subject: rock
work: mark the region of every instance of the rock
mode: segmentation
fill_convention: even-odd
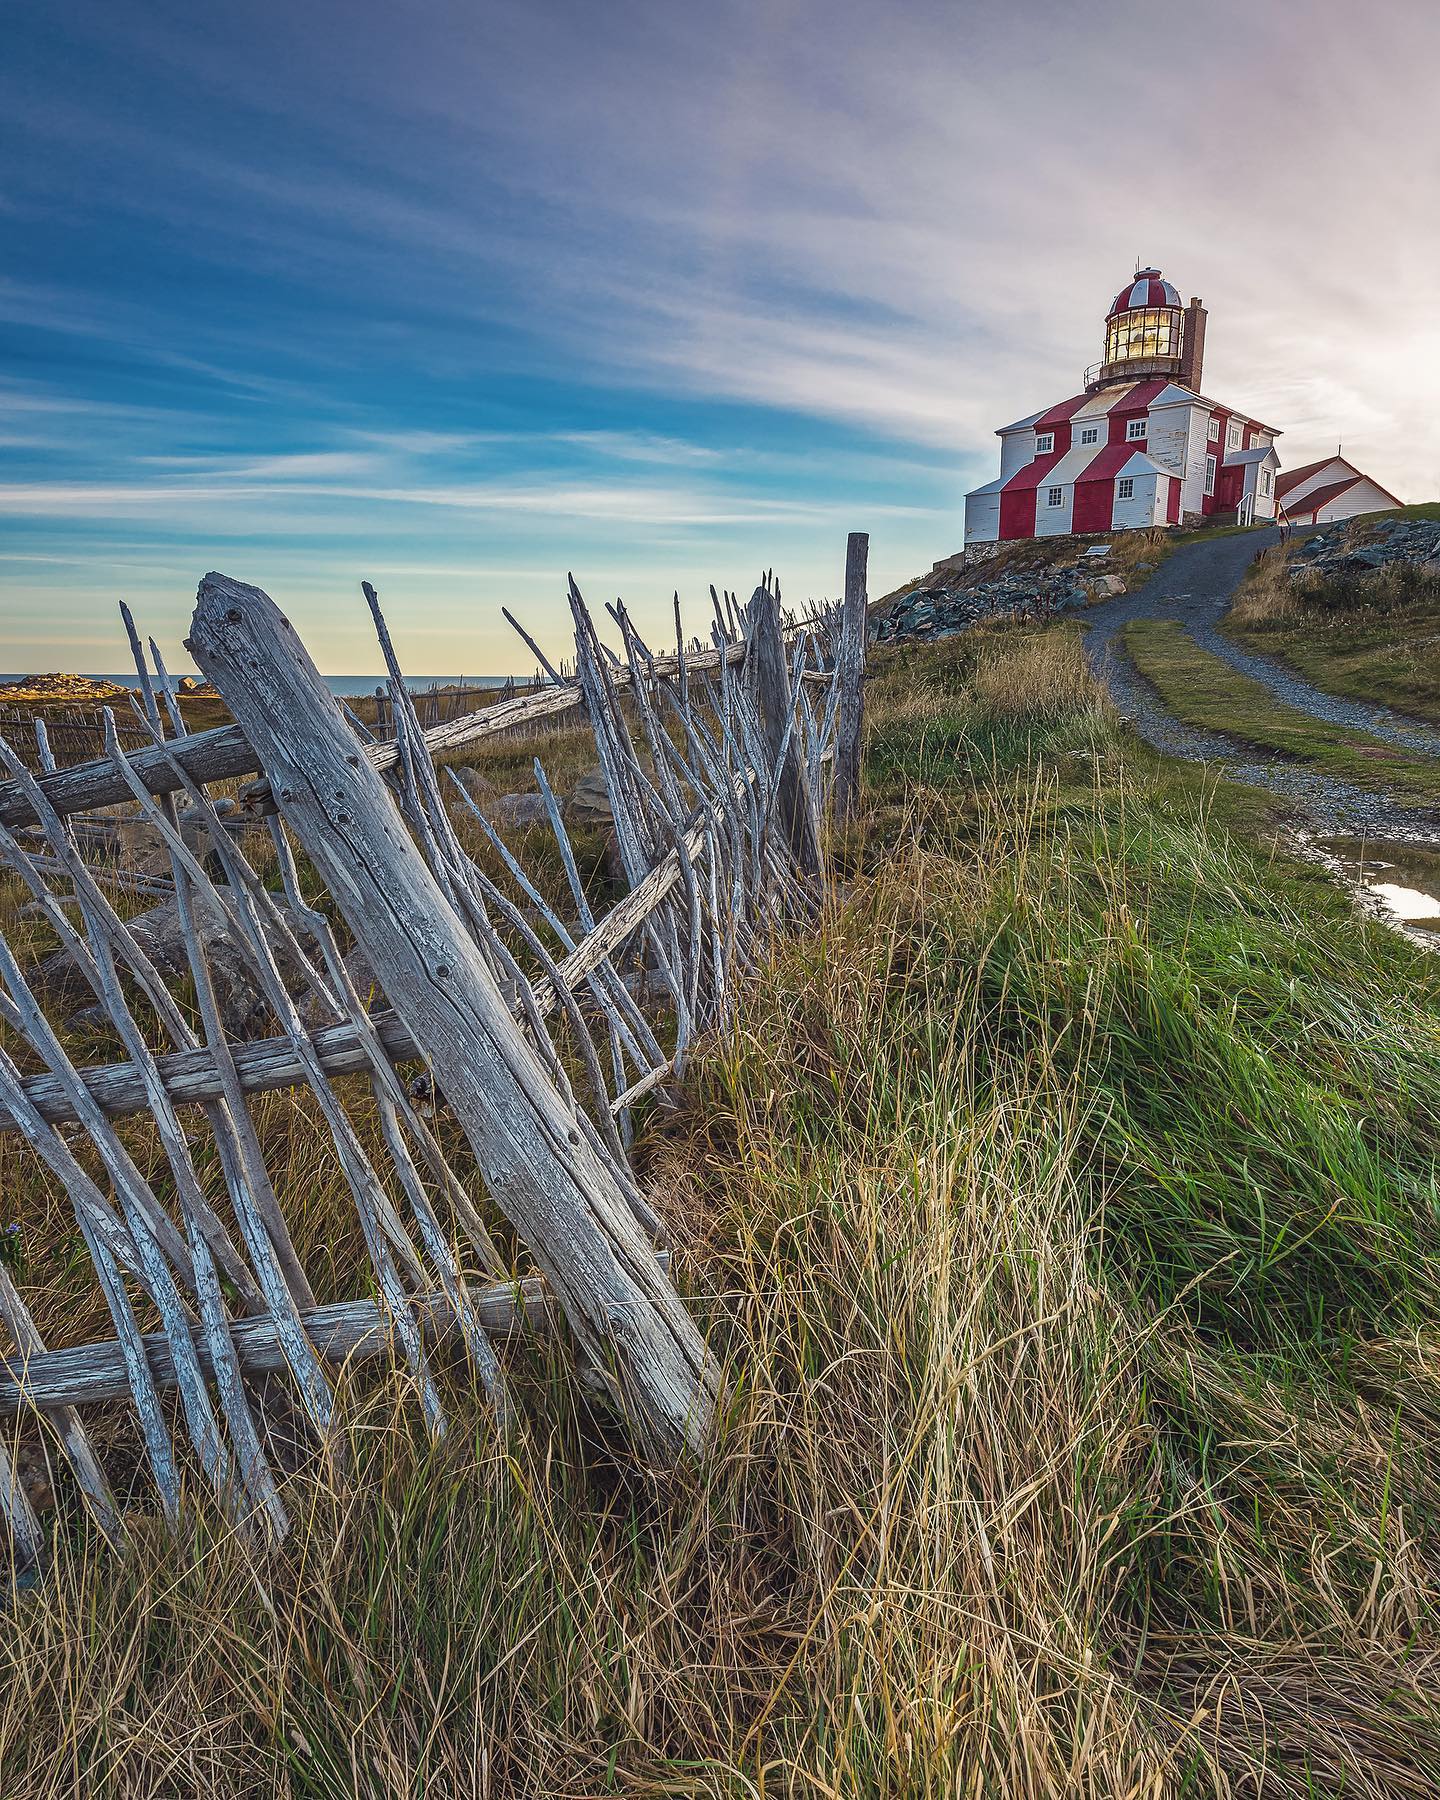
[[[488,810],[492,822],[497,826],[525,827],[548,822],[548,813],[544,797],[538,793],[515,793],[503,795],[489,803]]]
[[[24,675],[0,688],[0,699],[7,701],[60,701],[91,705],[98,705],[124,698],[131,691],[117,683],[69,673],[52,672],[44,674]]]
[[[567,823],[583,827],[612,828],[614,823],[614,815],[602,772],[598,767],[588,771],[579,778],[566,800],[564,810]]]
[[[1105,598],[1118,596],[1127,592],[1126,582],[1119,575],[1105,575],[1097,578],[1090,585],[1090,591],[1097,598]]]
[[[220,901],[210,892],[196,892],[194,913],[197,932],[214,981],[226,1035],[244,1039],[273,1029],[271,1012],[244,950],[231,935]],[[189,961],[174,899],[128,919],[127,926],[139,946],[168,985],[189,979]],[[91,990],[67,951],[61,950],[43,960],[34,971],[39,982],[89,994]],[[290,990],[297,993],[305,984],[303,974],[277,932],[270,940]],[[68,1021],[77,1028],[104,1021],[96,1007],[85,1006]]]
[[[493,785],[485,778],[477,768],[469,765],[453,766],[451,771],[468,794],[479,803],[487,804],[494,798],[495,792]]]
[[[194,677],[181,677],[176,687],[176,692],[183,695],[193,695],[199,690],[201,683]]]

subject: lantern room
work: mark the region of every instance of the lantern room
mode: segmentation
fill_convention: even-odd
[[[1141,268],[1116,297],[1106,318],[1103,362],[1086,371],[1086,388],[1092,392],[1110,384],[1151,376],[1169,376],[1192,390],[1199,381],[1205,314],[1201,301],[1193,298],[1188,308],[1183,307],[1178,291],[1154,268]]]

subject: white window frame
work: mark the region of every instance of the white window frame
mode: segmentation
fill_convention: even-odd
[[[1117,479],[1117,500],[1129,500],[1134,498],[1134,478],[1125,477]]]
[[[1148,435],[1148,418],[1143,417],[1133,418],[1127,422],[1126,435],[1126,442],[1145,441]]]
[[[1064,493],[1063,486],[1049,486],[1047,490],[1047,507],[1058,507],[1063,505]]]
[[[1204,491],[1205,495],[1213,497],[1215,493],[1218,462],[1218,458],[1214,455],[1207,455],[1206,460]]]
[[[1227,429],[1226,447],[1228,452],[1240,449],[1243,441],[1243,427],[1239,422],[1231,421]]]
[[[1035,450],[1037,456],[1052,453],[1054,448],[1054,432],[1037,433]]]
[[[1081,446],[1099,443],[1099,426],[1089,426],[1082,428],[1080,435],[1080,442]]]
[[[1220,421],[1216,416],[1211,416],[1208,421],[1207,430],[1207,438],[1209,442],[1219,443],[1221,434],[1221,426]]]
[[[1267,468],[1262,467],[1260,471],[1260,490],[1262,495],[1269,496],[1271,489],[1271,471]]]

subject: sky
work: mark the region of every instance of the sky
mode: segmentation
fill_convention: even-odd
[[[870,532],[872,596],[961,547],[964,492],[997,471],[996,427],[1069,395],[1099,351],[1108,302],[1142,260],[1209,306],[1205,391],[1278,427],[1287,466],[1343,449],[1404,500],[1440,496],[1439,6],[1432,0],[1183,0],[1022,0],[976,5],[805,0],[495,4],[490,0],[231,0],[217,8],[182,0],[20,0],[8,10],[0,72],[0,670],[125,667],[115,603],[125,597],[177,666],[198,578],[212,567],[267,588],[329,674],[378,669],[359,581],[377,584],[406,668],[416,674],[526,671],[532,662],[500,617],[508,604],[552,653],[566,646],[566,571],[594,603],[621,595],[657,638],[678,590],[690,629],[707,631],[710,582],[746,593],[773,566],[791,603],[838,590],[847,531]]]

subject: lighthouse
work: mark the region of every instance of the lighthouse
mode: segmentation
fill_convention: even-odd
[[[1279,461],[1274,445],[1278,430],[1201,392],[1207,313],[1198,297],[1183,305],[1178,291],[1157,268],[1141,268],[1116,295],[1104,320],[1102,359],[1084,372],[1081,393],[1000,429],[1000,477],[966,495],[965,544],[1075,533],[1083,534],[1228,519],[1244,524],[1275,517]]]

